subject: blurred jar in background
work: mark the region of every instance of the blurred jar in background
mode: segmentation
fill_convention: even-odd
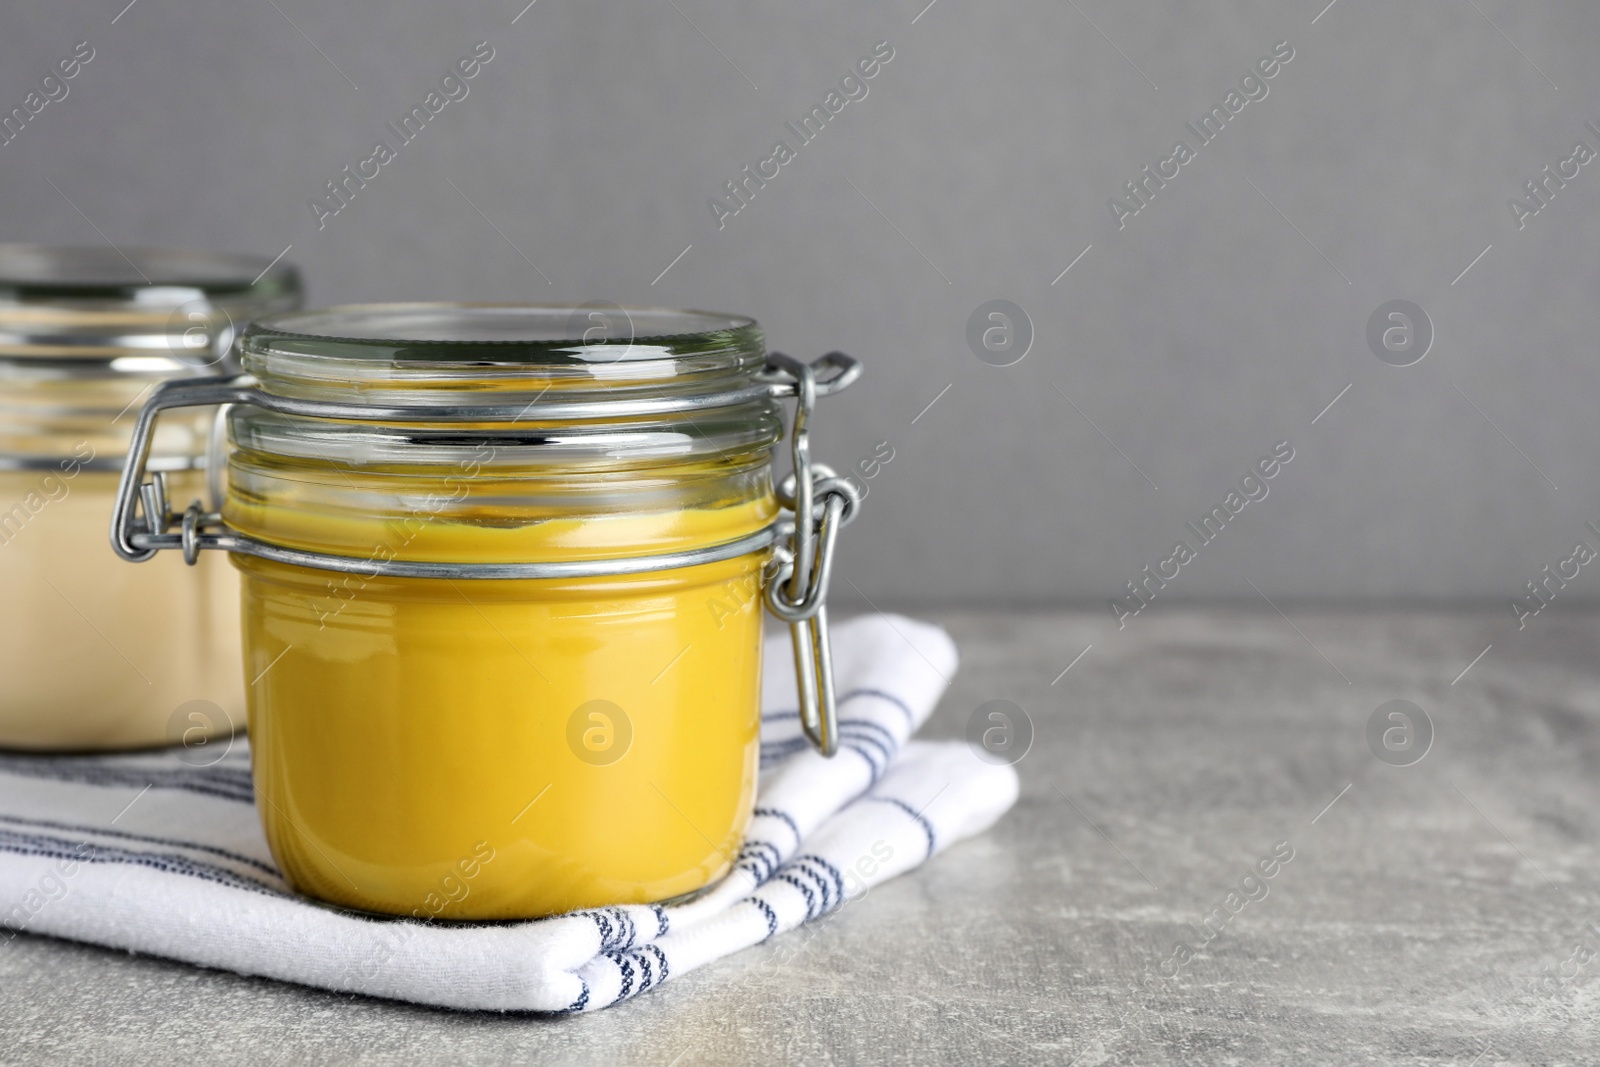
[[[42,750],[83,750],[155,746],[227,731],[244,722],[237,577],[222,559],[209,555],[190,568],[173,552],[145,567],[125,567],[108,545],[106,525],[132,426],[151,387],[164,379],[234,373],[230,350],[235,333],[257,315],[298,307],[301,285],[292,266],[251,257],[186,250],[87,248],[0,244],[0,747]],[[221,495],[220,466],[207,462],[218,420],[208,413],[164,421],[150,457],[180,508],[193,498],[214,510]]]

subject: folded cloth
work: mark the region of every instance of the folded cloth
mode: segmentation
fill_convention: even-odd
[[[272,862],[254,808],[247,743],[241,738],[212,767],[188,767],[178,751],[100,756],[0,755],[0,926],[313,986],[460,1009],[572,1013],[606,1008],[724,956],[821,917],[888,878],[912,869],[951,844],[986,829],[1015,802],[1018,786],[1014,770],[980,761],[962,742],[909,742],[908,737],[930,714],[957,665],[953,641],[937,626],[880,614],[833,627],[841,745],[833,760],[813,752],[800,732],[788,636],[768,640],[763,694],[761,781],[754,818],[732,873],[712,890],[684,905],[607,907],[519,923],[450,924],[370,918],[321,905],[291,891]]]

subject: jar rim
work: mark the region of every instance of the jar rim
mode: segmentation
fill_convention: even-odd
[[[112,247],[0,242],[0,301],[30,302],[39,300],[78,299],[127,304],[131,308],[168,308],[194,298],[239,295],[267,298],[299,289],[298,271],[290,264],[260,256],[181,247]]]
[[[242,333],[240,345],[245,357],[319,356],[373,363],[400,363],[481,368],[491,366],[539,368],[694,359],[737,366],[763,353],[761,327],[751,317],[715,312],[640,306],[625,307],[600,300],[583,304],[428,302],[365,304],[279,314],[256,320]]]

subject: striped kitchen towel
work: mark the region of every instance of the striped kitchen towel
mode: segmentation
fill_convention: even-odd
[[[840,696],[841,752],[829,761],[809,749],[800,733],[787,634],[768,640],[764,683],[761,780],[756,813],[733,873],[712,891],[684,905],[603,908],[521,923],[449,924],[376,919],[319,905],[292,892],[277,874],[254,809],[247,744],[242,738],[212,767],[188,767],[174,751],[100,756],[0,755],[0,926],[317,987],[460,1009],[570,1013],[609,1007],[724,956],[822,917],[880,882],[918,866],[943,849],[992,825],[1014,802],[1019,787],[1013,769],[980,761],[963,743],[907,741],[930,714],[956,668],[956,649],[943,629],[901,617],[877,615],[834,627],[835,666]]]

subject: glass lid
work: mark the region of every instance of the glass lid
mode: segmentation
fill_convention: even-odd
[[[190,249],[87,247],[0,243],[0,358],[59,361],[105,361],[131,356],[153,356],[207,367],[219,361],[229,349],[238,330],[252,317],[290,309],[299,303],[300,283],[296,268],[280,260]]]
[[[709,394],[748,389],[765,359],[763,334],[753,318],[711,312],[617,306],[609,303],[566,305],[410,303],[350,306],[272,316],[251,324],[240,339],[240,361],[266,391],[285,396],[396,405],[527,402],[555,391],[548,399],[576,400],[580,394],[603,391],[609,399],[632,393]]]
[[[56,246],[0,242],[0,300],[46,297],[121,299],[137,304],[150,304],[150,290],[185,289],[213,295],[273,291],[294,281],[294,267],[277,263],[258,257],[182,248]]]
[[[428,349],[428,353],[408,352],[408,358],[448,357],[461,348],[486,345],[511,346],[494,358],[538,363],[541,354],[582,354],[588,349],[627,347],[638,350],[631,359],[729,344],[735,334],[755,328],[754,319],[711,312],[654,308],[628,308],[598,302],[584,305],[547,305],[424,303],[357,305],[278,316],[261,326],[260,332],[333,340],[369,342],[372,349]]]
[[[783,426],[769,385],[756,376],[765,364],[764,338],[756,321],[744,316],[607,304],[565,305],[409,303],[353,306],[282,314],[252,323],[239,338],[238,359],[264,392],[308,406],[274,413],[256,405],[238,405],[229,413],[232,440],[255,453],[364,466],[438,465],[461,460],[492,466],[635,463],[720,454],[723,460],[772,446]],[[397,423],[392,416],[400,408],[423,417]],[[490,413],[485,421],[461,417],[464,411]]]

